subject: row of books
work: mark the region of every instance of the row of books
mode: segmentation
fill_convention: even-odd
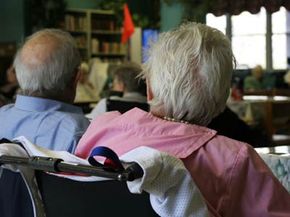
[[[79,16],[67,15],[65,17],[65,29],[68,31],[87,31],[88,27],[87,24],[87,18],[83,16]],[[119,28],[117,28],[114,21],[110,20],[92,20],[91,23],[91,29],[94,30],[114,31],[117,31],[121,29]]]
[[[65,15],[65,29],[69,31],[86,31],[87,29],[87,21],[86,17],[82,16]]]
[[[118,30],[114,21],[112,20],[104,20],[95,19],[91,20],[91,27],[92,27],[91,29],[97,30],[101,30],[114,31]]]
[[[108,53],[108,54],[112,53],[117,54],[121,54],[126,52],[126,45],[116,42],[109,42],[101,41],[101,43],[98,39],[94,38],[93,38],[91,42],[92,50],[92,54],[104,53]]]

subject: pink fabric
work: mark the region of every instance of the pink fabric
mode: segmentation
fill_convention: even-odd
[[[205,198],[212,216],[238,217],[242,216],[247,217],[290,216],[290,195],[273,175],[270,170],[251,146],[216,134],[216,131],[194,125],[184,124],[166,121],[156,117],[151,114],[138,109],[134,109],[122,115],[117,112],[110,112],[96,118],[91,124],[77,146],[76,155],[80,157],[86,158],[94,147],[99,146],[106,146],[112,148],[119,156],[139,146],[148,146],[168,153],[183,160],[186,167]]]

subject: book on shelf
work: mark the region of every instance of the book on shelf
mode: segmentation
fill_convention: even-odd
[[[119,55],[124,55],[126,52],[126,46],[117,42],[107,42],[103,41],[102,43],[101,41],[101,46],[99,48],[98,52],[92,52],[95,53],[112,54]],[[97,51],[96,49],[95,51]]]
[[[96,30],[96,31],[100,30],[109,31],[116,31],[117,29],[115,25],[115,22],[112,20],[103,20],[93,19],[91,22],[91,26],[93,31]]]
[[[69,9],[65,15],[65,24],[64,28],[71,33],[74,38],[76,42],[76,45],[79,49],[83,58],[87,60],[93,57],[99,57],[103,59],[113,60],[121,60],[126,57],[128,51],[126,45],[120,44],[121,31],[121,27],[117,23],[116,17],[113,11],[90,10]]]
[[[67,14],[69,15],[65,15],[65,26],[66,30],[71,31],[87,31],[87,21],[86,17],[80,16],[75,16],[71,15]]]
[[[99,40],[95,38],[93,38],[91,42],[92,52],[94,54],[99,53]]]

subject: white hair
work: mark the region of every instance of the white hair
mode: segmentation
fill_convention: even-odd
[[[70,34],[61,30],[55,29],[44,29],[39,31],[28,37],[25,43],[40,36],[48,37],[55,41],[57,46],[49,53],[46,61],[40,62],[34,64],[30,64],[25,61],[22,54],[23,47],[19,49],[15,57],[14,61],[14,65],[18,81],[24,95],[29,95],[38,94],[44,96],[59,94],[66,88],[77,71],[76,69],[80,64],[80,56],[77,48],[76,48],[74,40]]]
[[[202,24],[191,22],[182,25],[178,28],[174,30],[160,34],[159,38],[156,42],[152,44],[148,52],[148,60],[144,64],[143,76],[148,79],[154,98],[150,103],[152,111],[157,110],[163,111],[165,116],[173,118],[177,120],[185,120],[198,125],[206,125],[216,116],[224,110],[226,101],[228,97],[230,88],[233,68],[235,61],[232,52],[230,43],[226,36],[218,30]]]

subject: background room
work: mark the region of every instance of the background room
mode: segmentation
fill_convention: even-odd
[[[50,27],[63,29],[69,32],[74,38],[81,55],[83,76],[79,84],[75,104],[81,107],[88,114],[102,98],[110,96],[112,85],[112,73],[118,64],[130,61],[141,65],[146,59],[146,50],[151,40],[156,40],[159,33],[174,28],[187,19],[205,23],[218,29],[227,35],[231,41],[233,50],[237,63],[236,69],[233,73],[231,97],[228,102],[228,107],[252,129],[260,131],[269,140],[260,146],[284,145],[289,144],[289,128],[290,106],[289,95],[290,76],[286,74],[289,68],[290,50],[290,43],[289,36],[290,26],[289,5],[285,3],[280,5],[274,1],[264,4],[255,3],[250,4],[234,3],[214,4],[212,0],[199,2],[191,1],[152,0],[146,1],[120,0],[116,1],[108,0],[60,0],[39,1],[35,0],[2,0],[0,8],[0,22],[1,26],[0,43],[0,64],[1,104],[12,102],[17,91],[17,82],[15,77],[6,75],[11,64],[16,50],[25,37],[40,29]],[[128,25],[129,31],[126,39],[122,42],[124,23],[124,6],[125,2],[128,7],[133,26]],[[259,65],[260,71],[257,79],[252,73],[253,69]]]
[[[290,5],[290,1],[264,0],[47,0],[0,0],[0,217],[52,217],[104,216],[222,216],[251,217],[290,216]]]

